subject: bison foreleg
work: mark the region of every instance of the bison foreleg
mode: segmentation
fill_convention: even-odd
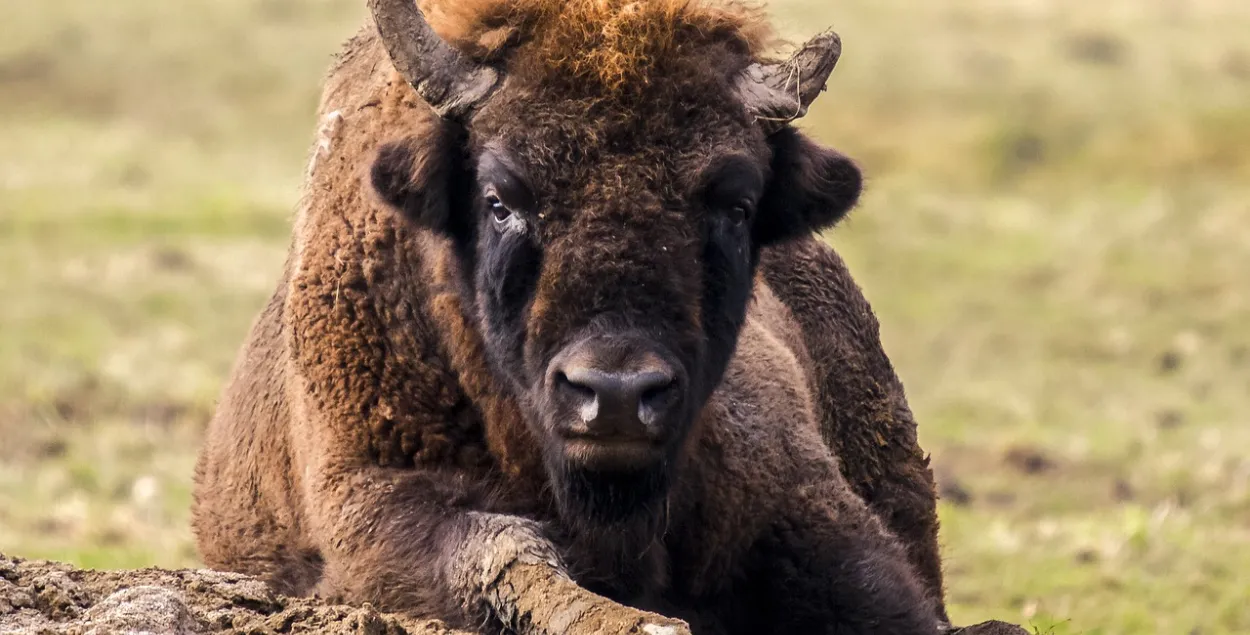
[[[495,617],[513,631],[549,635],[568,633],[632,633],[652,635],[676,635],[688,633],[686,626],[679,621],[625,607],[585,590],[570,579],[550,545],[540,535],[538,526],[529,521],[510,516],[474,512],[469,514],[473,528],[461,548],[463,557],[447,563],[449,577],[456,578],[463,593],[483,598]]]
[[[581,588],[568,576],[553,545],[543,535],[539,524],[520,517],[463,508],[465,494],[450,498],[442,479],[416,472],[376,472],[345,479],[337,489],[343,495],[340,510],[321,546],[326,568],[318,592],[354,603],[371,602],[390,610],[441,618],[459,628],[497,630],[501,627],[523,634],[689,635],[688,627],[679,621],[623,606]]]
[[[905,551],[862,503],[846,501],[850,494],[833,497],[795,501],[784,517],[777,519],[750,559],[756,574],[748,595],[763,604],[761,613],[772,617],[767,632],[854,635],[935,635],[946,630],[936,607],[908,560]]]

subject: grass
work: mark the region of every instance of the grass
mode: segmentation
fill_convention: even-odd
[[[843,34],[846,52],[832,85],[805,125],[862,162],[872,181],[862,208],[829,237],[849,261],[882,319],[886,345],[906,383],[940,478],[950,603],[957,622],[1008,618],[1054,634],[1250,632],[1250,328],[1250,10],[1239,0],[1052,2],[856,0],[774,2],[779,24],[794,40],[827,23]],[[364,3],[353,0],[190,0],[168,5],[121,0],[106,4],[10,3],[0,44],[0,421],[0,551],[100,567],[196,564],[187,524],[190,474],[202,428],[247,327],[277,280],[313,120],[318,81],[337,45],[361,23]]]

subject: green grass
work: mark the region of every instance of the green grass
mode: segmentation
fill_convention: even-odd
[[[958,623],[997,618],[1023,622],[1043,633],[1250,633],[1250,266],[1250,28],[1250,12],[1240,0],[1044,2],[866,0],[774,2],[782,31],[795,40],[828,23],[840,30],[846,51],[829,91],[804,125],[862,162],[871,180],[863,206],[829,238],[845,254],[881,317],[887,347],[907,385],[946,497],[941,507],[951,609]],[[313,121],[319,79],[339,43],[357,29],[365,10],[358,0],[187,0],[167,6],[134,0],[88,3],[7,3],[0,36],[0,520],[0,551],[100,567],[196,564],[187,523],[190,475],[203,426],[248,326],[278,278]]]

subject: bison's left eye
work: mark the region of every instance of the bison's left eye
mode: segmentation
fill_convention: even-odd
[[[700,177],[701,187],[700,195],[707,210],[735,227],[743,226],[754,214],[763,189],[763,177],[760,169],[745,155],[731,155],[712,162]]]
[[[728,219],[735,225],[740,225],[746,222],[752,212],[755,204],[749,200],[744,200],[731,207],[728,211]]]

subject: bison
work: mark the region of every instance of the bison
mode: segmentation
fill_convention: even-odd
[[[749,6],[682,0],[554,0],[427,2],[370,0],[373,21],[347,44],[325,83],[318,134],[283,276],[242,351],[211,425],[197,466],[193,524],[201,556],[211,567],[260,575],[279,591],[375,605],[491,632],[928,634],[946,631],[933,479],[900,383],[882,348],[874,315],[839,257],[813,236],[843,219],[861,194],[861,171],[844,155],[813,142],[791,125],[822,91],[841,51],[836,34],[821,34],[786,61],[767,60],[768,22]]]

